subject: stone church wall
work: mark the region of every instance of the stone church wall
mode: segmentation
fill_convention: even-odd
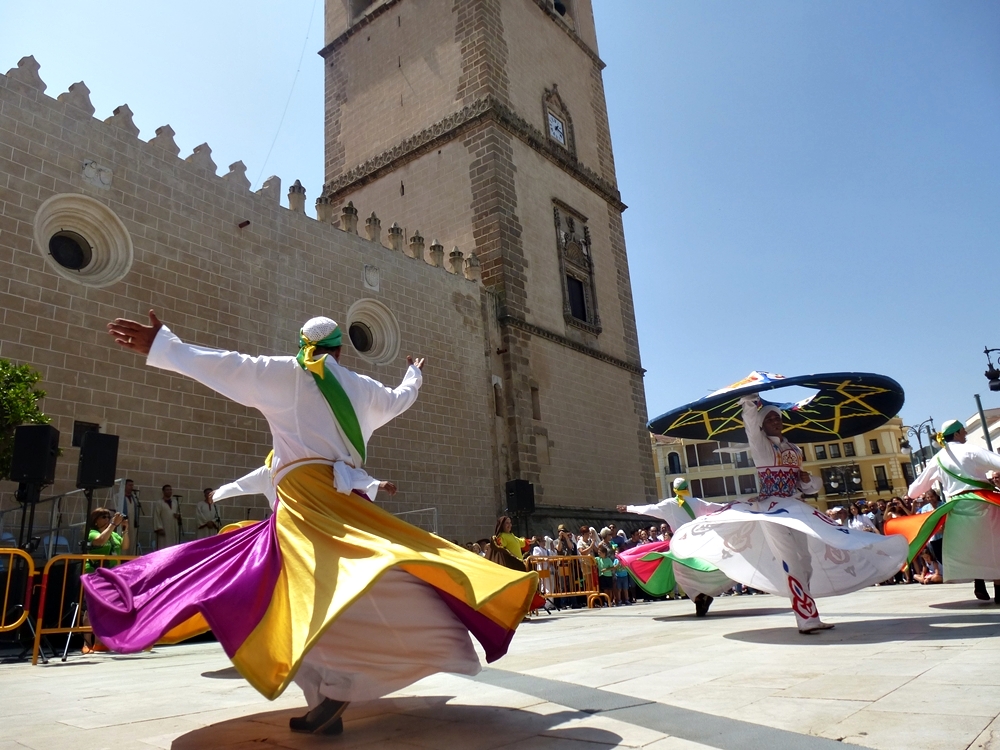
[[[0,356],[39,369],[47,395],[42,405],[62,434],[56,493],[74,486],[78,451],[70,445],[74,421],[92,422],[121,437],[117,475],[132,477],[150,502],[166,482],[185,494],[184,515],[190,518],[200,488],[226,482],[260,465],[270,446],[268,425],[258,412],[236,404],[187,379],[146,367],[139,357],[118,349],[103,328],[115,316],[143,318],[150,307],[186,341],[253,354],[294,354],[297,328],[309,317],[326,313],[345,323],[349,307],[363,298],[383,304],[398,321],[400,349],[387,365],[371,365],[346,346],[342,363],[393,386],[403,377],[406,353],[428,357],[421,397],[410,411],[377,433],[370,446],[370,473],[400,485],[398,496],[379,500],[390,511],[437,507],[441,536],[466,541],[491,532],[495,518],[492,388],[484,351],[483,292],[475,259],[427,254],[429,259],[407,257],[401,235],[389,232],[390,215],[380,228],[351,213],[341,214],[341,206],[318,206],[321,222],[303,214],[304,190],[293,185],[287,209],[279,205],[280,182],[274,177],[253,194],[240,161],[219,177],[207,144],[181,159],[168,125],[147,141],[141,140],[126,105],[103,121],[97,120],[82,82],[57,98],[47,96],[34,59],[26,58],[0,80]],[[87,197],[118,217],[132,242],[132,258],[121,279],[100,287],[64,278],[34,236],[39,210],[48,199],[62,194]],[[262,516],[266,507],[261,498],[226,505],[223,517]],[[12,506],[13,484],[0,485],[0,509]],[[435,227],[421,223],[429,247]]]

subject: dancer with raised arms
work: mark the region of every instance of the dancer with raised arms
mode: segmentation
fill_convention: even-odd
[[[481,666],[468,634],[476,635],[490,662],[503,655],[537,588],[537,574],[507,570],[407,523],[378,508],[356,489],[371,434],[415,403],[422,381],[424,360],[408,357],[403,383],[393,389],[339,365],[342,331],[331,318],[310,319],[299,332],[298,356],[254,356],[185,344],[150,312],[148,325],[118,318],[108,328],[118,345],[147,357],[147,365],[189,376],[234,401],[259,410],[271,425],[274,453],[270,472],[276,500],[275,512],[268,520],[228,533],[183,544],[83,578],[94,632],[115,651],[134,652],[150,646],[175,628],[210,627],[240,673],[267,698],[277,698],[293,679],[304,691],[311,711],[291,721],[292,730],[332,734],[343,731],[342,714],[349,701],[376,699],[437,671],[476,674]]]

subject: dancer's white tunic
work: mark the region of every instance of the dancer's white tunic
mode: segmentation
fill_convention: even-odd
[[[942,568],[946,582],[956,582],[976,579],[995,580],[1000,579],[1000,507],[987,503],[970,500],[959,500],[948,514],[944,527]],[[964,443],[946,442],[944,448],[929,461],[927,467],[908,489],[908,497],[920,497],[938,481],[947,500],[964,492],[981,489],[988,471],[1000,471],[1000,455]],[[981,484],[972,484],[965,479],[970,479]]]
[[[441,671],[475,675],[482,669],[467,629],[432,588],[407,573],[393,568],[336,620],[306,654],[295,677],[312,708],[326,698],[347,701],[370,700],[403,687],[420,678]],[[332,465],[337,490],[348,493],[368,475],[351,465],[351,451],[311,374],[300,367],[294,357],[256,357],[185,344],[164,325],[156,336],[147,361],[152,366],[187,375],[235,401],[259,409],[268,420],[273,440],[272,483],[277,483],[290,467],[307,461]],[[352,402],[366,443],[375,430],[408,409],[415,401],[422,382],[421,369],[410,365],[401,384],[394,390],[327,359],[327,368],[337,379]],[[259,488],[265,476],[254,472],[246,483]]]
[[[891,577],[906,560],[907,546],[905,539],[852,531],[834,524],[827,516],[798,499],[803,492],[812,493],[820,489],[817,477],[805,482],[800,481],[801,450],[784,438],[768,437],[762,430],[762,418],[754,399],[743,399],[743,417],[751,452],[756,465],[760,492],[756,499],[732,504],[729,508],[686,524],[672,540],[672,551],[679,556],[701,558],[720,568],[734,580],[774,594],[790,597],[799,628],[804,631],[820,624],[814,597],[837,595],[856,590]]]
[[[734,581],[721,570],[711,571],[696,570],[672,560],[674,577],[681,588],[692,600],[700,594],[714,597],[732,588]],[[692,521],[691,516],[681,507],[678,497],[672,497],[654,504],[625,506],[628,512],[661,519],[669,525],[672,533],[676,534],[683,526]],[[686,497],[685,502],[692,510],[696,518],[719,511],[726,507],[722,504],[709,502],[699,498]]]

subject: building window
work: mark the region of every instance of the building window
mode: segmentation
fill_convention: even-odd
[[[99,424],[78,421],[74,421],[73,426],[72,447],[80,447],[82,444],[83,436],[88,432],[99,432],[100,428]]]
[[[553,209],[560,269],[563,280],[563,308],[565,321],[569,324],[598,335],[602,329],[597,308],[590,235],[587,219],[563,204],[556,202]]]
[[[748,474],[744,475],[739,475],[738,479],[739,483],[739,490],[741,495],[752,495],[757,493],[756,478],[756,474]]]
[[[872,455],[877,455],[881,453],[879,443],[877,439],[870,439],[869,442]]]
[[[912,464],[907,462],[902,464],[902,468],[904,477],[904,480],[908,486],[913,483],[915,478]]]
[[[495,416],[499,417],[503,417],[503,398],[501,384],[494,383],[493,387],[494,397]]]
[[[734,476],[727,476],[723,479],[725,479],[726,492],[727,496],[736,496],[735,481]]]
[[[722,461],[717,442],[711,441],[710,442],[698,443],[696,447],[698,458],[698,466],[704,466],[721,465]]]
[[[829,452],[829,458],[834,459],[840,458],[840,448],[839,444],[831,444],[828,446]]]
[[[885,466],[875,466],[874,471],[876,482],[876,490],[880,493],[884,491],[892,491],[892,482],[888,479]]]
[[[754,465],[747,451],[744,451],[736,454],[735,465],[738,468],[747,468]]]
[[[680,457],[677,452],[671,452],[668,456],[668,474],[680,474],[683,470],[681,464]]]
[[[853,442],[846,442],[843,444],[844,454],[845,457],[854,457],[856,454],[855,450],[855,446]]]
[[[557,85],[553,84],[552,88],[545,90],[542,98],[543,118],[546,134],[550,143],[569,152],[572,156],[576,156],[575,142],[572,119],[558,91]]]
[[[695,479],[689,482],[690,487],[693,497],[705,497],[703,492],[701,480]]]
[[[686,445],[685,449],[688,467],[695,467],[699,466],[697,458],[697,451],[694,445]]]
[[[588,320],[584,282],[571,274],[567,274],[566,281],[570,312],[573,318],[579,321],[587,322]]]
[[[701,497],[707,498],[712,497],[724,497],[726,494],[725,482],[723,477],[712,477],[710,478],[703,478],[701,481],[703,493]]]
[[[826,450],[824,446],[820,445],[816,445],[815,448],[816,459],[817,461],[826,459]]]
[[[530,388],[531,394],[532,412],[534,420],[541,420],[540,396],[538,387],[533,386]]]

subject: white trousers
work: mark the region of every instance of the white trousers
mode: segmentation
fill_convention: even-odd
[[[303,691],[311,709],[325,698],[341,701],[372,700],[405,687],[422,678],[438,672],[448,672],[469,675],[479,674],[481,666],[468,631],[433,588],[401,570],[390,569],[328,628],[314,647],[307,652],[294,679]]]
[[[720,570],[708,572],[696,570],[674,562],[673,567],[675,579],[682,590],[692,600],[701,594],[712,597],[717,596],[731,588],[734,584],[733,580]]]
[[[766,540],[775,558],[781,562],[784,571],[793,610],[800,630],[814,627],[821,623],[816,603],[810,593],[809,584],[812,573],[812,566],[807,539],[804,534],[775,523],[763,523],[761,526]]]

